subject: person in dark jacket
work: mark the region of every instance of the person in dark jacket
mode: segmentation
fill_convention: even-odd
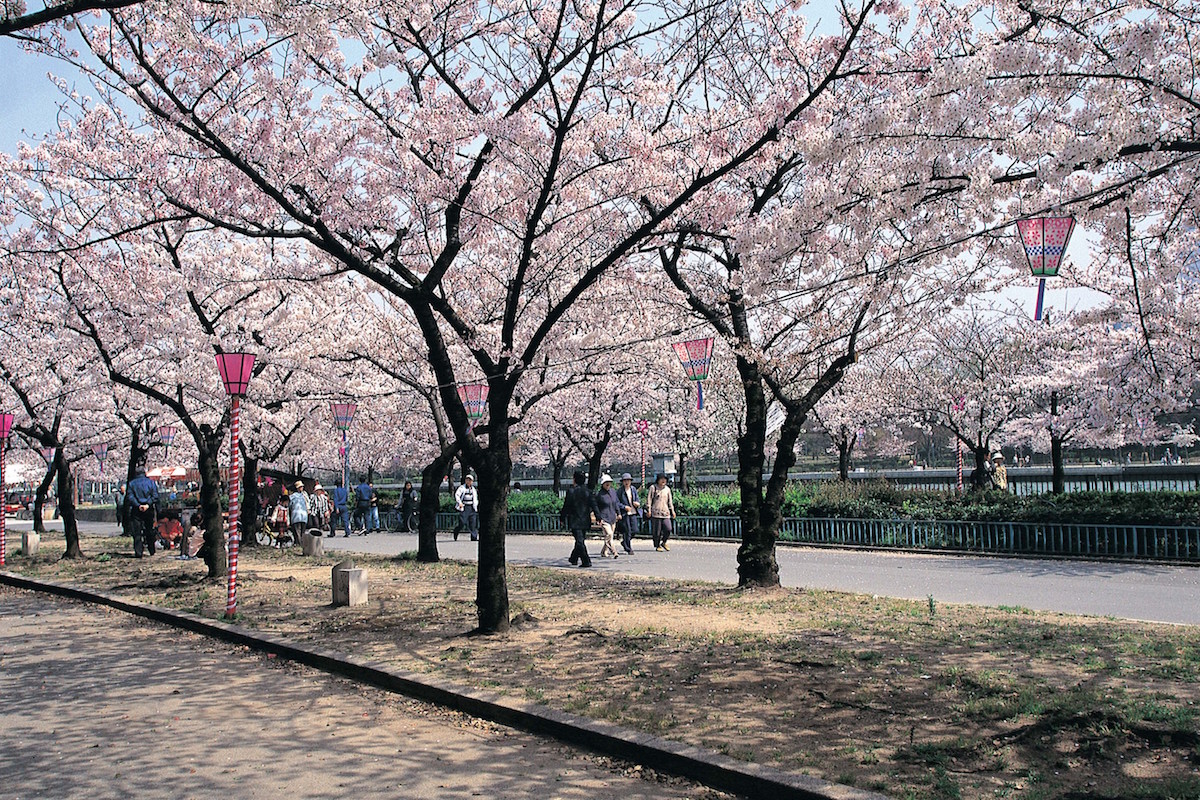
[[[586,547],[585,536],[591,525],[592,497],[585,484],[586,477],[581,471],[575,471],[573,478],[573,486],[567,491],[559,517],[574,536],[574,547],[568,559],[571,564],[578,564],[582,567],[591,567],[592,563]]]
[[[149,555],[154,556],[156,547],[155,543],[156,535],[155,526],[157,519],[158,491],[156,483],[146,476],[144,465],[138,465],[136,470],[134,479],[129,482],[125,499],[125,515],[133,540],[135,558],[143,558],[143,549],[148,549]]]
[[[613,478],[606,473],[600,479],[601,486],[592,497],[592,511],[601,526],[603,542],[600,553],[601,558],[611,555],[614,559],[619,557],[614,545],[614,537],[618,523],[621,518],[621,510],[617,493],[613,486]]]
[[[638,534],[641,510],[641,503],[637,488],[632,483],[632,475],[626,471],[621,477],[621,486],[618,490],[618,499],[621,509],[621,518],[619,527],[622,538],[623,548],[627,554],[633,554],[632,545],[632,538]]]
[[[418,504],[418,495],[411,481],[406,481],[402,490],[400,510],[403,529],[410,533],[415,532],[416,528],[416,516]]]

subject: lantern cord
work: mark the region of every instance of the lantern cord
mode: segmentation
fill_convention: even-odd
[[[1046,282],[1044,278],[1039,279],[1037,298],[1034,317],[1035,321],[1042,321],[1045,287]]]

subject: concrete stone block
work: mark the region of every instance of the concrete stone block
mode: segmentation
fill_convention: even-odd
[[[323,538],[312,534],[307,531],[301,534],[301,548],[304,556],[320,556],[324,555]]]
[[[332,570],[332,605],[337,606],[350,606],[368,603],[367,580],[367,572],[365,568],[356,568],[353,561],[348,559],[334,566]]]
[[[29,557],[37,555],[40,545],[40,534],[31,531],[22,533],[22,552],[25,556]]]

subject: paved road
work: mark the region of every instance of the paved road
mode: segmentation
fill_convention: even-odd
[[[1032,609],[1170,623],[1200,625],[1200,567],[1119,564],[1087,561],[1018,559],[782,547],[777,550],[784,586],[830,589],[920,600],[932,595],[938,603],[962,603],[992,606],[1019,606]],[[635,541],[635,554],[614,560],[593,559],[597,569],[631,574],[736,584],[736,544],[678,540],[667,553],[656,553],[644,539]],[[566,568],[571,542],[569,536],[508,536],[507,552],[510,562]],[[416,548],[416,535],[377,533],[370,536],[325,540],[328,548],[391,555]],[[471,560],[477,551],[466,536],[455,542],[443,534],[438,548],[442,557]],[[116,533],[112,524],[84,523],[82,527],[87,533]],[[19,546],[19,529],[29,529],[30,522],[18,522],[15,538]],[[598,542],[591,540],[591,549],[598,552]]]
[[[1077,561],[992,558],[788,547],[777,548],[781,579],[785,586],[829,589],[921,600],[933,596],[938,603],[961,603],[991,606],[1020,606],[1033,609],[1171,623],[1200,624],[1200,568]],[[635,554],[612,560],[593,557],[596,568],[615,572],[683,579],[695,579],[736,584],[736,545],[728,543],[680,541],[672,543],[670,552],[660,553],[644,542],[635,542]],[[571,541],[568,537],[510,535],[506,541],[509,562],[566,568]],[[416,535],[377,533],[370,536],[327,540],[327,546],[351,551],[392,554],[416,549]],[[439,543],[439,553],[446,558],[473,559],[477,551],[465,536],[455,543],[447,537]],[[590,542],[595,555],[599,543]]]
[[[641,771],[545,739],[467,717],[114,611],[0,586],[0,729],[5,733],[0,755],[0,800],[74,798],[187,798],[191,800],[228,800],[232,798],[512,798],[608,800],[712,797],[715,793],[684,780],[644,780]]]

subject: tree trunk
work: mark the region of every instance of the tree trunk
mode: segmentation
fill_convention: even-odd
[[[204,523],[204,541],[205,561],[210,579],[225,576],[227,567],[227,556],[223,515],[220,501],[221,485],[218,457],[219,444],[210,443],[208,447],[199,448],[200,496],[200,507]]]
[[[439,455],[422,470],[422,488],[419,496],[418,515],[418,545],[417,560],[424,563],[437,563],[440,559],[437,544],[437,515],[439,507],[440,484],[454,456],[454,451]]]
[[[738,438],[738,469],[737,480],[740,491],[740,512],[742,527],[741,543],[737,554],[739,587],[773,587],[779,585],[779,570],[775,552],[775,545],[782,519],[780,510],[771,511],[767,506],[763,490],[767,405],[758,367],[738,356],[737,363],[745,398],[745,428]]]
[[[477,594],[478,632],[486,634],[507,632],[510,626],[506,571],[505,539],[507,527],[507,501],[513,468],[510,450],[510,431],[508,423],[511,387],[497,381],[489,393],[490,421],[486,431],[487,446],[483,448],[473,436],[467,440],[468,456],[478,472],[477,481],[480,518],[480,533],[478,548]]]
[[[677,483],[680,494],[686,494],[688,490],[686,467],[686,454],[682,451],[678,451],[677,456],[678,481]]]
[[[596,442],[591,453],[587,455],[588,474],[587,481],[587,487],[590,492],[595,492],[597,488],[600,475],[601,463],[604,452],[606,448],[606,442]]]
[[[838,448],[839,458],[838,475],[841,482],[848,482],[849,478],[850,457],[853,445],[845,426],[841,426],[836,443]]]
[[[258,469],[259,459],[247,455],[243,458],[242,485],[242,500],[239,513],[240,517],[239,526],[241,534],[240,547],[257,547],[257,538],[253,534],[257,524],[260,507],[258,484]]]
[[[66,549],[63,557],[67,559],[81,559],[84,555],[81,549],[75,511],[75,477],[62,453],[63,448],[59,447],[55,457],[59,513],[62,520]]]
[[[140,442],[143,431],[141,424],[131,425],[131,443],[125,481],[126,485],[136,477],[136,471],[139,463],[143,465],[147,464],[148,448]]]
[[[971,485],[973,490],[980,491],[984,490],[990,487],[990,478],[988,470],[989,458],[989,451],[987,446],[982,447],[972,447],[974,458],[975,466],[971,474]]]
[[[551,455],[552,477],[552,490],[556,495],[562,493],[562,476],[565,466],[567,455],[561,447],[555,455]]]
[[[46,474],[38,485],[35,495],[33,517],[33,531],[43,535],[46,531],[43,519],[44,509],[48,495],[49,489],[56,475],[55,463],[53,461],[49,466]]]
[[[1052,493],[1057,494],[1061,494],[1065,492],[1065,469],[1063,453],[1063,438],[1051,434],[1052,485]]]

